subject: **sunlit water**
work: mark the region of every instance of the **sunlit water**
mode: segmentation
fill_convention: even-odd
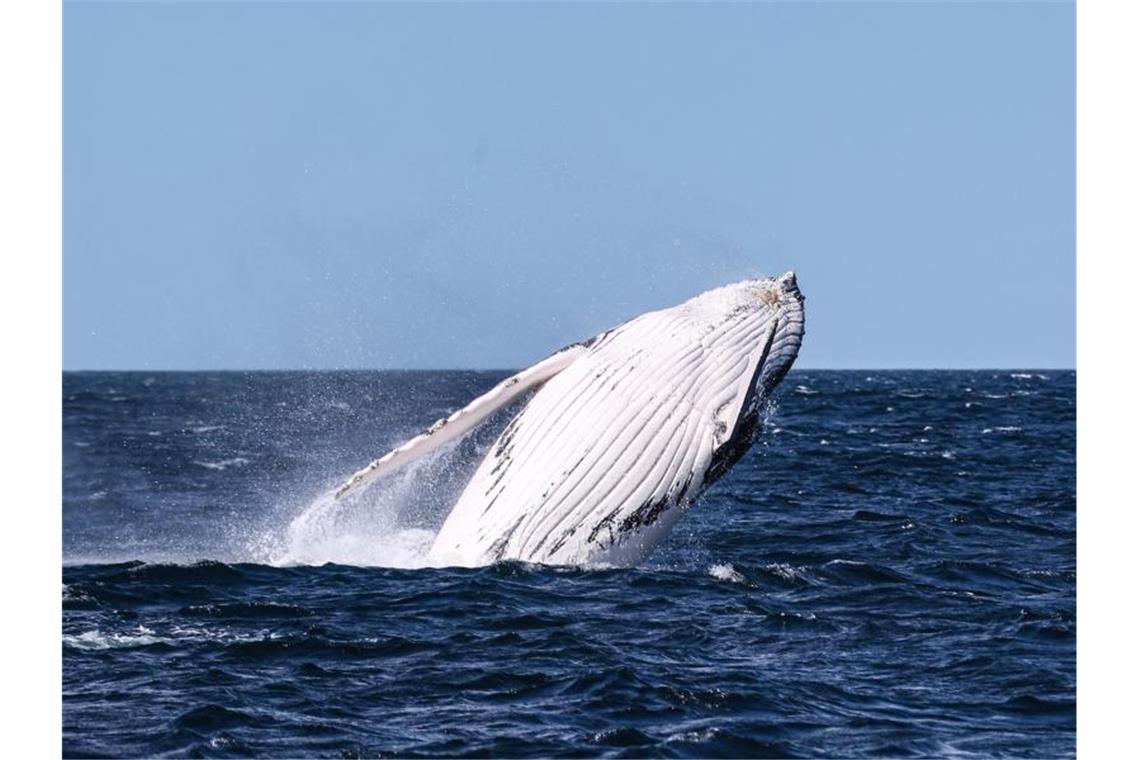
[[[505,417],[341,506],[326,495],[352,471],[496,382],[504,373],[70,373],[64,375],[64,755],[611,755],[650,756],[1069,755],[1075,750],[1075,374],[1068,372],[792,372],[760,442],[685,518],[647,564],[636,570],[541,568],[512,563],[477,569],[428,568],[425,554],[438,525]]]

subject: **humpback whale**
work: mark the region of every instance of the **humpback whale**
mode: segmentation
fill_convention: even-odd
[[[788,371],[798,352],[804,332],[803,299],[792,271],[780,277],[744,281],[710,290],[672,308],[646,313],[585,341],[570,345],[503,381],[471,403],[359,471],[334,493],[339,500],[371,481],[453,441],[527,393],[534,392],[492,445],[436,535],[429,557],[436,564],[475,566],[514,559],[541,564],[633,566],[651,552],[705,488],[725,474],[746,452],[759,433],[762,402]]]

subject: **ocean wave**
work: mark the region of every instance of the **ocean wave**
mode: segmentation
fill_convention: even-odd
[[[140,376],[64,376],[63,748],[65,756],[904,756],[1070,756],[1074,753],[1076,596],[1074,374],[1050,373],[1050,383],[996,372],[792,373],[756,445],[682,517],[665,543],[640,568],[572,568],[508,562],[478,568],[432,567],[426,559],[436,529],[488,439],[382,481],[355,500],[328,501],[327,491],[406,432],[431,423],[434,408],[456,408],[503,377],[492,373],[162,373],[144,393]],[[132,390],[131,403],[110,402],[110,386]],[[206,467],[236,457],[250,460],[246,466]],[[352,403],[352,413],[327,406],[330,399]]]
[[[736,583],[746,583],[745,577],[735,570],[731,563],[718,563],[709,567],[709,575],[719,580],[728,581]]]
[[[812,580],[805,567],[798,568],[786,563],[770,563],[763,566],[762,570],[766,573],[784,582],[795,585],[810,585]]]
[[[154,635],[153,631],[141,625],[132,633],[104,633],[96,629],[76,635],[63,635],[63,645],[82,650],[103,650],[142,647],[172,643],[168,640]]]
[[[221,471],[235,467],[243,467],[249,464],[250,460],[244,457],[235,457],[216,461],[209,461],[195,460],[194,464],[210,470]]]

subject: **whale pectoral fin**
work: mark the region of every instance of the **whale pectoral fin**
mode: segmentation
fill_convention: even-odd
[[[501,382],[466,406],[446,418],[440,419],[426,431],[387,453],[357,472],[335,492],[335,498],[340,499],[379,477],[432,452],[459,438],[483,421],[527,392],[544,383],[564,369],[588,350],[587,344],[573,344]]]

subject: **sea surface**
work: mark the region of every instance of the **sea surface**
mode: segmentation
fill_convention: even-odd
[[[1075,753],[1075,372],[1007,371],[794,371],[784,380],[758,443],[680,522],[668,541],[639,569],[553,569],[511,562],[472,570],[425,566],[431,538],[505,414],[450,449],[381,482],[341,509],[326,494],[359,467],[503,378],[504,372],[67,373],[63,374],[64,550],[62,573],[63,749],[64,756],[328,757],[547,756],[675,757],[1070,756]]]

